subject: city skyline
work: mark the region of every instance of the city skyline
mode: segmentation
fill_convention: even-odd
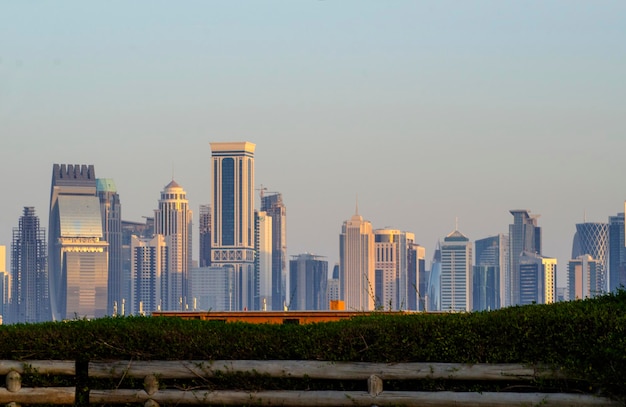
[[[626,171],[622,155],[626,146],[624,56],[621,52],[626,34],[621,18],[626,12],[623,2],[529,2],[504,4],[490,1],[421,3],[331,2],[269,3],[235,6],[227,2],[192,3],[174,13],[168,4],[124,4],[94,4],[66,10],[52,2],[0,4],[0,133],[4,137],[0,157],[9,193],[0,205],[0,244],[10,246],[12,232],[25,206],[34,207],[46,226],[50,167],[55,163],[94,163],[100,176],[115,180],[125,220],[138,221],[152,213],[159,192],[172,178],[185,187],[193,213],[210,201],[210,141],[249,140],[255,143],[256,185],[280,192],[289,210],[287,256],[307,252],[326,257],[330,266],[339,260],[338,241],[342,222],[351,216],[357,194],[361,213],[376,228],[395,228],[414,232],[417,243],[425,247],[428,269],[436,243],[447,235],[459,218],[459,229],[472,241],[507,232],[511,209],[523,208],[540,215],[544,254],[559,259],[558,285],[562,287],[576,222],[603,222],[623,211],[626,190],[617,177]],[[199,240],[194,216],[194,244]],[[452,187],[448,180],[463,179]]]

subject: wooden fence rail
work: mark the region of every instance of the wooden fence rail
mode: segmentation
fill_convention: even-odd
[[[528,382],[537,378],[567,380],[560,371],[539,366],[531,367],[515,364],[500,364],[382,363],[307,361],[264,361],[226,360],[198,361],[89,361],[84,374],[75,361],[0,361],[0,374],[5,376],[6,388],[0,388],[0,403],[14,406],[41,404],[74,405],[121,404],[135,403],[150,407],[162,405],[248,405],[313,406],[371,406],[394,405],[430,407],[468,405],[480,407],[511,406],[619,406],[624,404],[607,398],[584,394],[554,393],[470,392],[384,391],[383,381],[434,379],[466,381],[489,381]],[[213,390],[205,388],[185,389],[165,388],[164,379],[209,379],[227,374],[242,372],[251,373],[273,378],[341,380],[367,380],[367,391],[283,390],[259,391]],[[44,387],[22,388],[23,374],[54,376],[73,376],[80,386],[68,387]],[[141,379],[143,388],[89,388],[89,379],[110,379],[120,384],[124,378]]]

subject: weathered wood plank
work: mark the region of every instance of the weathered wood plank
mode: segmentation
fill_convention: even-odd
[[[61,360],[28,360],[22,361],[0,360],[0,375],[5,375],[11,371],[15,371],[21,374],[25,372],[34,372],[44,374],[69,375],[67,376],[75,375],[75,361]]]
[[[16,392],[11,392],[4,388],[0,388],[0,403],[5,404],[13,402],[20,404],[43,404],[66,405],[72,405],[75,401],[75,387],[42,387],[40,388],[22,388]]]
[[[524,393],[425,392],[384,392],[374,397],[365,392],[319,391],[275,391],[253,392],[229,391],[200,391],[161,390],[149,397],[145,391],[121,390],[91,390],[89,400],[93,403],[107,403],[111,404],[144,402],[148,400],[153,400],[161,404],[194,405],[263,405],[300,407],[305,406],[344,406],[401,405],[409,407],[443,407],[458,405],[480,407],[505,407],[516,406],[525,407],[539,405],[547,407],[567,407],[622,406],[621,403],[608,399],[589,395],[550,393]]]
[[[561,372],[539,367],[529,367],[519,364],[474,364],[442,363],[387,363],[307,361],[297,361],[218,360],[214,361],[137,361],[89,362],[89,376],[97,378],[120,378],[124,376],[139,378],[154,374],[161,378],[181,379],[199,377],[213,377],[216,373],[247,372],[254,372],[275,377],[306,377],[315,379],[366,380],[373,374],[385,380],[440,379],[469,380],[490,380],[525,381],[540,377],[545,378],[564,378]]]

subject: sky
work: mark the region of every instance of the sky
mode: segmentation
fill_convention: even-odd
[[[249,141],[255,144],[255,187],[282,193],[287,209],[287,248],[289,256],[307,252],[327,257],[331,267],[339,259],[338,248],[342,223],[357,211],[376,228],[389,227],[415,233],[417,242],[425,247],[428,268],[436,243],[457,228],[472,241],[508,231],[511,209],[527,209],[538,218],[543,231],[543,254],[559,259],[558,286],[563,286],[576,222],[606,222],[608,217],[624,210],[626,191],[626,13],[626,1],[531,0],[527,1],[371,1],[367,0],[235,1],[0,1],[0,165],[4,186],[0,206],[0,244],[9,247],[24,206],[33,206],[47,231],[52,164],[94,164],[97,178],[113,178],[121,198],[123,219],[137,221],[152,215],[164,186],[174,179],[186,190],[196,221],[200,204],[210,203],[210,141]]]

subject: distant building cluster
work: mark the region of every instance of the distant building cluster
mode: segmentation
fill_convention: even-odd
[[[557,288],[557,260],[542,253],[542,236],[537,217],[526,210],[511,210],[512,220],[507,232],[472,241],[457,229],[438,242],[427,270],[425,248],[417,243],[414,233],[392,228],[375,228],[355,210],[354,215],[343,223],[339,237],[339,263],[330,268],[324,256],[307,253],[287,256],[286,222],[287,216],[282,194],[255,187],[254,159],[255,145],[249,142],[211,142],[211,203],[200,205],[198,225],[198,261],[192,257],[193,215],[183,187],[173,180],[164,187],[153,213],[140,222],[123,220],[121,199],[111,178],[96,178],[94,165],[53,164],[47,234],[33,207],[25,207],[13,231],[8,271],[6,246],[0,246],[0,313],[4,323],[28,323],[122,315],[148,315],[157,311],[244,311],[325,310],[370,311],[374,310],[443,311],[457,312],[491,310],[509,306],[589,298],[626,285],[626,254],[624,212],[608,218],[608,223],[577,223],[565,287]],[[260,191],[260,208],[256,208],[256,191]]]

